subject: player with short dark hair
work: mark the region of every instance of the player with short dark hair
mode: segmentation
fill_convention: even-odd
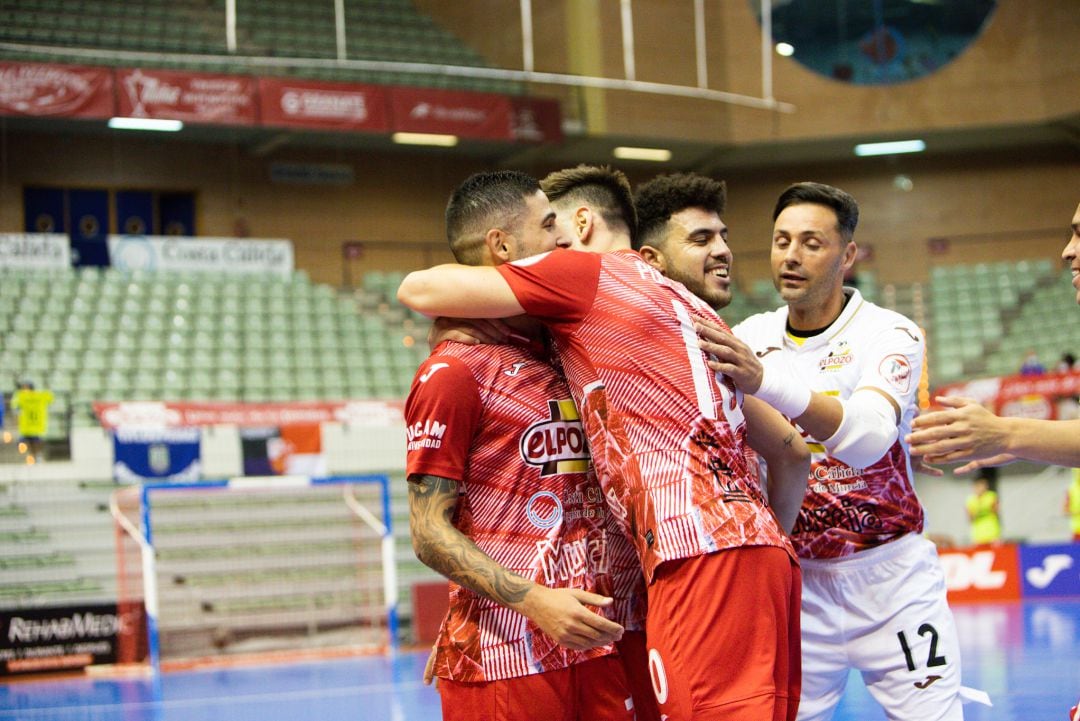
[[[547,352],[532,321],[510,320],[518,335],[515,343],[482,346],[443,341],[419,368],[406,404],[411,527],[414,549],[422,561],[452,580],[450,605],[429,668],[438,677],[444,718],[450,721],[522,721],[635,719],[630,691],[612,643],[621,636],[622,627],[589,607],[611,608],[614,595],[627,599],[626,590],[614,588],[613,569],[637,561],[628,543],[617,549],[621,532],[610,517],[590,463],[583,428],[566,384],[546,361]],[[562,244],[551,207],[534,179],[513,171],[474,175],[453,193],[447,209],[448,239],[456,254],[490,266],[520,259]]]

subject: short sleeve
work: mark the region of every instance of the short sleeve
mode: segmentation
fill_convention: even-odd
[[[601,255],[595,253],[563,249],[558,249],[547,253],[502,265],[497,268],[509,284],[515,296],[527,314],[548,324],[575,323],[583,319],[592,306],[598,287],[601,264]]]
[[[482,405],[475,377],[465,363],[453,356],[431,355],[418,369],[405,405],[407,444],[406,470],[408,475],[433,475],[460,481],[465,477],[469,452],[482,416]]]
[[[921,375],[925,349],[922,333],[915,325],[906,319],[898,317],[896,322],[890,323],[876,334],[874,341],[866,345],[870,354],[856,388],[871,387],[881,390],[894,399],[901,409],[910,405],[917,394]]]

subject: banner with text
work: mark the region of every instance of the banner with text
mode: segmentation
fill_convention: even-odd
[[[126,271],[194,271],[228,273],[270,273],[288,277],[294,269],[293,245],[290,240],[272,239],[119,235],[109,235],[108,240],[110,261],[114,268]]]
[[[47,233],[0,233],[0,268],[49,269],[71,268],[71,253],[69,236],[63,234]]]
[[[403,420],[404,401],[361,400],[363,401],[276,403],[257,404],[162,402],[96,402],[92,405],[100,423],[106,430],[121,427],[126,429],[204,426],[226,424],[244,427],[278,427],[290,425],[308,425],[326,422],[336,422],[369,426],[388,426]]]
[[[36,63],[20,63],[0,62],[0,114],[41,117],[90,118],[108,118],[114,114],[114,78],[112,69]]]
[[[1075,398],[1080,395],[1080,369],[1036,375],[1017,375],[978,379],[946,385],[936,389],[934,395],[950,395],[972,398],[999,415],[1040,419],[1070,419],[1076,417],[1077,407]]]
[[[191,73],[139,68],[117,70],[118,115],[130,117],[172,119],[195,123],[231,125],[254,125],[257,121],[257,110],[255,100],[255,81],[252,77]]]
[[[513,112],[509,96],[484,93],[469,93],[456,91],[397,87],[391,89],[390,100],[393,129],[399,131],[456,135],[461,137],[508,141],[512,139],[511,122]]]
[[[1018,600],[1021,596],[1021,584],[1018,546],[1011,544],[1001,546],[943,550],[939,549],[938,553],[945,577],[949,601],[1007,601]]]
[[[260,115],[262,125],[285,126],[332,130],[384,132],[389,129],[385,89],[378,86],[323,82],[278,78],[259,78],[258,83]]]
[[[113,663],[118,660],[117,639],[119,634],[133,632],[141,627],[142,608],[133,608],[125,613],[119,613],[115,604],[23,608],[0,613],[3,620],[0,630],[0,675],[36,672],[52,672],[77,669],[91,665]]]

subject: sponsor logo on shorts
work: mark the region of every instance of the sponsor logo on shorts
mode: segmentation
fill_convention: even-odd
[[[448,426],[435,419],[428,419],[423,421],[419,421],[406,428],[407,434],[407,451],[411,451],[428,448],[437,449],[441,447],[442,440]]]
[[[879,366],[879,375],[901,393],[906,393],[911,386],[912,374],[912,368],[907,358],[899,354],[892,354],[883,359]]]
[[[531,424],[520,437],[519,450],[522,459],[529,465],[539,467],[541,476],[563,473],[585,472],[588,468],[589,455],[584,430],[572,400],[548,400],[549,418]]]
[[[913,685],[917,688],[921,689],[925,689],[938,680],[942,679],[943,677],[939,675],[928,675],[924,681],[920,682],[914,682]]]

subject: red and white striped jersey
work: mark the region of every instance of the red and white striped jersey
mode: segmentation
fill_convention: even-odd
[[[907,533],[921,533],[925,516],[913,486],[908,448],[905,439],[917,410],[917,394],[925,347],[921,331],[912,321],[895,312],[865,301],[856,289],[844,289],[850,297],[839,317],[824,331],[798,344],[787,333],[788,307],[750,317],[735,327],[736,335],[756,351],[766,369],[785,368],[773,372],[794,372],[811,389],[846,401],[857,389],[871,388],[891,398],[900,410],[898,437],[882,458],[867,468],[854,468],[829,455],[819,441],[802,432],[813,453],[808,489],[791,537],[800,557],[822,559],[843,557],[899,539]]]
[[[644,585],[634,550],[609,515],[590,463],[585,435],[567,386],[551,366],[530,351],[518,346],[442,343],[417,371],[406,405],[408,475],[433,475],[458,481],[460,494],[452,523],[492,559],[521,576],[552,588],[577,588],[616,596],[616,611],[607,614],[619,623],[641,622],[644,614]],[[489,681],[560,669],[614,651],[610,645],[579,653],[562,647],[523,616],[451,582],[450,607],[438,639],[435,673],[440,677],[466,682]]]
[[[663,277],[631,250],[600,254],[561,249],[499,267],[525,311],[548,325],[565,373],[584,420],[594,462],[610,508],[624,524],[637,549],[648,581],[659,563],[739,546],[772,545],[795,554],[764,499],[754,470],[748,468],[741,395],[726,378],[719,383],[707,364],[693,327],[695,317],[721,322],[712,309],[678,283]]]

